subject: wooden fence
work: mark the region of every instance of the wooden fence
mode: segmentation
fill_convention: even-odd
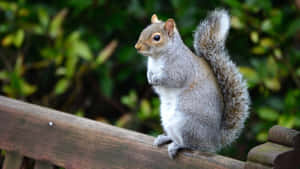
[[[36,160],[34,169],[51,169],[54,165],[70,169],[121,169],[125,168],[132,169],[217,169],[254,169],[263,168],[290,169],[300,166],[300,155],[299,151],[300,139],[300,135],[298,131],[287,129],[277,126],[273,127],[270,131],[269,136],[269,142],[254,148],[249,152],[248,161],[244,162],[218,155],[195,153],[188,152],[180,153],[178,157],[174,160],[169,159],[166,147],[160,148],[156,148],[152,146],[154,138],[143,134],[87,119],[75,116],[40,106],[30,104],[0,96],[0,149],[6,150],[6,154],[3,169],[15,169],[20,168],[23,157],[27,157]]]

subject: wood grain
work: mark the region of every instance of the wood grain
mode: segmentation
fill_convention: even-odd
[[[273,166],[276,158],[280,155],[291,151],[294,150],[290,147],[285,146],[276,144],[274,143],[268,142],[261,145],[257,146],[250,150],[250,151],[248,154],[248,161],[251,161],[267,165]]]
[[[20,169],[21,167],[21,163],[22,165],[23,158],[19,153],[11,151],[7,152],[6,152],[3,168],[4,169]]]
[[[268,140],[276,143],[288,146],[296,147],[294,148],[300,149],[300,132],[296,130],[290,129],[276,125],[277,126],[273,126],[269,131],[268,136]]]
[[[245,164],[245,169],[272,169],[272,166],[269,166],[258,163],[253,162],[249,161],[248,160]]]
[[[268,142],[261,145],[257,146],[250,150],[249,154],[248,152],[248,157],[246,165],[245,163],[246,168],[253,168],[255,169],[255,165],[252,164],[248,162],[251,162],[267,166],[272,166],[272,168],[277,169],[299,169],[300,165],[299,156],[300,158],[300,151],[297,150],[292,147],[288,147],[283,145],[281,145],[274,143]]]
[[[195,153],[182,153],[174,160],[169,159],[166,147],[158,148],[152,146],[154,138],[146,135],[83,118],[78,117],[54,110],[30,104],[0,96],[0,148],[11,151],[16,151],[26,156],[37,160],[46,161],[52,164],[70,169],[105,169],[112,168],[116,169],[133,168],[138,169],[147,168],[164,169],[168,168],[177,169],[240,169],[244,168],[244,162],[217,155],[199,155]]]
[[[47,162],[41,161],[36,161],[34,167],[34,169],[53,169],[53,166]]]

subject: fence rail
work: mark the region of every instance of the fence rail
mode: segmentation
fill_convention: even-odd
[[[244,162],[218,155],[186,152],[180,153],[178,157],[174,160],[169,159],[166,147],[158,148],[152,146],[154,138],[143,134],[87,119],[50,109],[0,96],[0,149],[6,150],[5,160],[3,165],[3,169],[20,169],[24,156],[36,160],[34,169],[53,169],[53,165],[71,169],[106,169],[110,168],[119,169],[164,169],[168,168],[177,169],[269,169],[300,169],[300,132],[279,126],[272,127],[269,131],[268,138],[268,142],[253,148],[248,154],[247,161]]]
[[[126,168],[164,169],[168,168],[177,169],[239,169],[246,167],[244,162],[218,155],[203,155],[195,153],[186,152],[182,153],[174,160],[169,160],[166,147],[160,148],[156,148],[152,146],[154,138],[143,134],[119,128],[106,124],[68,114],[47,108],[14,100],[0,96],[0,148],[8,151],[4,164],[4,169],[16,168],[18,167],[13,165],[20,165],[20,157],[25,156],[37,160],[35,168],[39,169],[50,168],[49,164],[60,166],[69,169],[100,169],[117,168],[121,169]],[[16,160],[19,162],[10,164],[12,160]]]

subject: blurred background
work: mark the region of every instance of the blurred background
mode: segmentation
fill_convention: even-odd
[[[0,2],[0,94],[9,97],[71,113],[75,115],[92,119],[155,136],[162,132],[159,115],[159,99],[147,83],[146,76],[146,57],[139,55],[133,47],[141,31],[149,24],[152,14],[156,13],[160,19],[165,20],[169,17],[174,18],[185,43],[192,49],[193,31],[200,20],[204,19],[208,12],[218,7],[228,9],[231,15],[231,29],[227,43],[227,47],[232,58],[238,65],[248,83],[252,102],[251,115],[247,122],[246,127],[242,135],[237,142],[220,153],[244,161],[247,153],[251,147],[266,141],[268,128],[276,124],[291,128],[300,129],[300,21],[299,12],[300,2],[292,0],[281,1],[277,0],[221,0],[199,1],[188,0],[184,1],[174,0],[165,1],[151,0],[142,1],[136,0],[121,1],[113,0],[75,0],[61,1],[9,0]]]

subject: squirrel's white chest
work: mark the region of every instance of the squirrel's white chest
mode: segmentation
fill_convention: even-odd
[[[161,86],[154,86],[155,92],[159,95],[161,104],[160,105],[160,110],[162,125],[165,127],[169,126],[170,124],[178,121],[179,119],[177,118],[179,118],[176,112],[176,108],[178,99],[178,96],[180,92],[180,89],[174,88],[168,88]],[[155,60],[151,58],[149,58],[148,61],[148,71],[150,71],[154,73],[154,74],[158,73],[159,74],[164,66],[164,64],[162,60]]]
[[[163,60],[161,59],[152,59],[150,56],[148,59],[147,67],[148,71],[150,71],[155,74],[159,74],[161,72],[164,65]]]
[[[157,86],[155,87],[154,87],[160,98],[160,102],[161,102],[160,108],[161,120],[164,127],[170,126],[168,125],[172,123],[178,118],[178,113],[176,113],[177,101],[178,101],[179,89],[172,88],[168,88]]]

